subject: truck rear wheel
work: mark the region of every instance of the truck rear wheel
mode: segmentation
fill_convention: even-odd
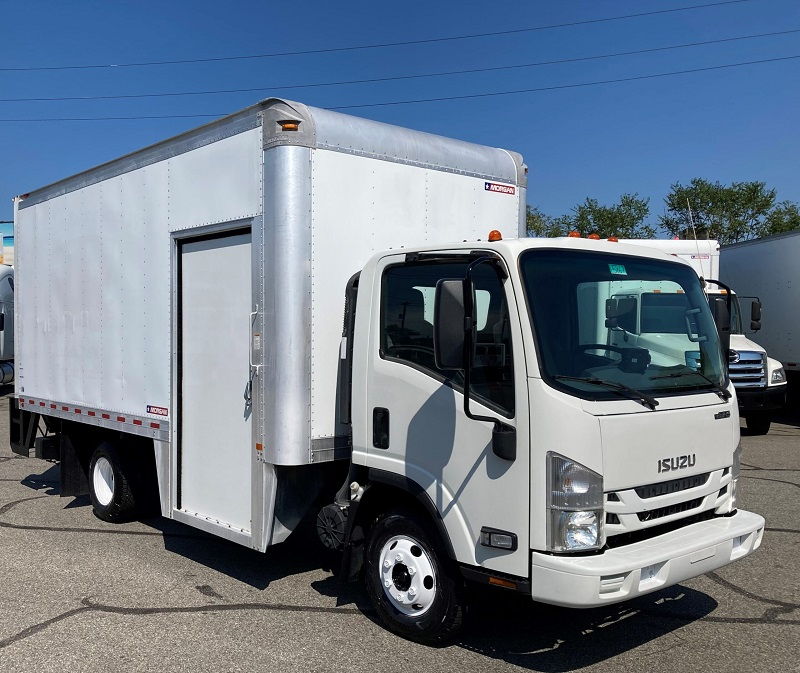
[[[745,417],[747,430],[753,435],[763,435],[769,432],[771,424],[771,419],[768,413],[760,413],[756,414],[752,414]]]
[[[114,523],[119,523],[134,518],[136,511],[136,502],[131,484],[134,476],[132,465],[117,447],[108,442],[102,442],[94,452],[91,458],[89,468],[89,492],[95,515],[102,520]]]
[[[461,628],[466,610],[465,592],[458,572],[447,557],[437,539],[415,516],[404,513],[394,512],[381,517],[372,528],[366,554],[365,580],[368,594],[380,618],[390,630],[405,638],[422,643],[436,645],[444,644],[455,636]]]

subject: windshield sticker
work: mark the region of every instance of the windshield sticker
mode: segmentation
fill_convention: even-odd
[[[608,264],[609,270],[611,274],[616,275],[621,275],[628,276],[624,265],[616,264]]]

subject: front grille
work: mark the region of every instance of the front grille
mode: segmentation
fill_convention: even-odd
[[[729,375],[732,382],[736,388],[751,388],[762,387],[766,385],[766,357],[763,353],[751,351],[737,351],[731,350],[729,353]]]
[[[700,506],[703,502],[703,498],[698,498],[686,501],[672,505],[659,508],[652,510],[637,513],[639,521],[645,522],[692,510]]]
[[[634,488],[636,493],[641,499],[646,499],[678,492],[704,485],[708,480],[710,473],[705,473],[692,476],[648,485]]]

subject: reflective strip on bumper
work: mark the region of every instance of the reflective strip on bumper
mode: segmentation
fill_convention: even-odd
[[[532,597],[538,601],[568,607],[591,607],[622,601],[660,589],[708,572],[750,554],[760,546],[764,529],[764,517],[741,509],[734,516],[718,518],[690,525],[663,535],[591,556],[574,557],[532,553]]]

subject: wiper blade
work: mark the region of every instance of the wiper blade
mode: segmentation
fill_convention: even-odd
[[[701,373],[693,370],[687,370],[680,372],[674,372],[667,374],[657,375],[649,377],[651,380],[669,378],[675,378],[693,374],[702,378],[706,381],[711,384],[713,392],[714,392],[724,400],[726,401],[731,398],[732,394],[726,389],[721,386],[708,377]]]
[[[606,380],[593,377],[580,377],[561,375],[557,375],[553,377],[558,380],[581,382],[608,387],[618,392],[627,394],[630,398],[639,402],[653,411],[659,403],[655,398],[643,392],[621,383]]]

